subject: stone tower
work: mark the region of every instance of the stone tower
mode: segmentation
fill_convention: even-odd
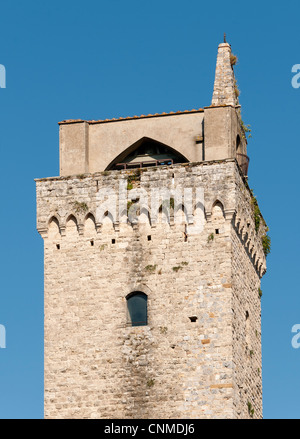
[[[44,241],[45,345],[45,418],[178,418],[262,418],[260,281],[266,270],[266,258],[262,243],[267,229],[247,182],[248,159],[246,138],[240,116],[230,45],[224,42],[219,46],[212,104],[202,109],[172,113],[146,115],[109,120],[66,120],[60,123],[60,176],[36,180],[37,198],[37,228]]]

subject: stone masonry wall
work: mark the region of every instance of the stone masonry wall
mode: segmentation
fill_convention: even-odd
[[[121,171],[37,180],[37,227],[44,240],[45,276],[45,418],[229,418],[249,416],[247,402],[254,408],[254,418],[261,414],[260,341],[260,305],[257,291],[265,266],[264,257],[251,215],[250,196],[246,189],[235,160],[143,169],[141,173]],[[163,222],[164,213],[142,208],[139,213],[148,219],[145,223],[123,223],[120,216],[107,212],[100,219],[97,213],[99,189],[109,187],[118,192],[119,182],[131,176],[132,189],[157,192],[160,187],[194,188],[203,187],[205,215],[201,203],[193,206],[193,212],[171,211],[171,223]],[[133,327],[128,324],[126,296],[133,291],[141,291],[148,295],[148,326]],[[195,229],[198,216],[203,223],[203,229]],[[183,215],[185,223],[175,222],[179,215]]]
[[[233,223],[232,234],[232,280],[233,338],[233,355],[235,390],[234,406],[236,418],[262,418],[262,382],[261,333],[261,299],[259,294],[260,284],[260,279],[266,271],[266,262],[260,244],[261,237],[266,231],[266,226],[262,218],[258,231],[253,226],[253,218],[252,199],[249,192],[242,182],[238,187],[236,200],[237,210]]]

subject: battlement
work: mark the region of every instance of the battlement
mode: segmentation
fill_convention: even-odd
[[[61,239],[65,238],[67,225],[70,218],[75,221],[78,234],[85,237],[85,228],[87,221],[93,221],[96,232],[100,237],[104,225],[111,225],[110,235],[114,232],[117,237],[121,227],[123,232],[135,226],[148,227],[153,229],[162,224],[162,218],[159,209],[166,195],[162,192],[156,205],[151,199],[152,191],[158,191],[163,188],[167,190],[169,197],[174,199],[175,189],[180,189],[177,205],[171,207],[166,227],[187,227],[191,236],[195,235],[199,229],[199,220],[202,232],[202,225],[206,223],[208,229],[212,219],[212,207],[217,201],[221,203],[226,221],[230,221],[244,246],[257,271],[261,278],[266,270],[265,258],[260,237],[266,233],[262,222],[259,232],[255,230],[254,217],[251,201],[251,194],[247,187],[240,169],[235,160],[228,159],[223,161],[182,164],[164,167],[147,168],[142,170],[128,170],[114,171],[66,177],[55,177],[44,179],[37,179],[37,194],[38,214],[37,227],[42,236],[47,239],[49,235],[49,226],[55,218]],[[135,216],[133,223],[128,218],[128,204],[140,199],[146,193],[149,203],[139,207],[141,218]],[[106,208],[100,208],[102,200],[98,195],[104,188],[111,197],[111,203],[104,203]],[[125,182],[126,192],[122,207],[117,206],[120,194],[120,182]],[[184,192],[187,188],[193,191],[193,198],[188,206],[184,207]],[[196,199],[196,188],[203,194],[203,207],[198,207],[202,202]],[[184,213],[180,224],[176,217],[179,211]],[[128,189],[128,181],[135,185]],[[236,191],[236,182],[240,190]]]

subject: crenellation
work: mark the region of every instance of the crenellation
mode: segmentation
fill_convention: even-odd
[[[38,217],[38,230],[45,236],[49,223],[52,218],[56,219],[58,223],[61,235],[65,236],[66,223],[71,216],[73,217],[80,235],[84,235],[85,223],[88,216],[92,216],[96,226],[97,233],[101,234],[101,229],[105,222],[103,217],[97,222],[96,204],[97,206],[97,196],[96,187],[101,188],[99,181],[95,186],[93,179],[90,175],[87,179],[90,183],[90,187],[82,184],[82,180],[67,180],[72,182],[73,186],[73,192],[71,196],[65,196],[68,189],[64,184],[63,180],[58,180],[50,187],[52,195],[50,199],[47,191],[37,189],[37,196],[39,200],[47,199],[46,214],[41,213]],[[209,224],[212,220],[212,209],[214,204],[218,202],[225,206],[223,211],[226,221],[230,221],[235,217],[234,226],[248,253],[250,258],[254,260],[254,254],[259,261],[264,260],[260,237],[263,232],[261,229],[258,233],[254,230],[254,223],[251,217],[250,209],[236,213],[240,208],[233,208],[232,205],[235,195],[234,191],[229,191],[230,186],[229,179],[226,177],[228,184],[223,186],[223,197],[218,193],[214,193],[213,198],[209,199],[210,193],[205,191],[205,218]],[[205,167],[201,164],[189,169],[189,173],[193,176],[191,185],[195,185],[194,174],[203,185],[207,179],[207,163]],[[148,225],[151,229],[155,228],[159,218],[156,211],[152,212],[150,205],[147,211],[150,219]],[[187,180],[186,176],[181,177],[182,171],[186,171],[186,166],[180,167],[177,166],[172,173],[179,176],[176,180],[179,186],[182,181],[186,186]],[[117,219],[111,218],[113,220],[107,219],[107,225],[111,222],[115,233],[123,226]],[[187,223],[192,227],[195,213],[195,209],[187,215]],[[74,202],[74,188],[78,183],[78,191],[81,196],[80,201]],[[112,185],[112,189],[118,189],[118,182],[115,178],[110,180]],[[86,210],[81,211],[76,207],[76,203],[81,203],[86,205]],[[174,227],[174,221],[175,217],[172,209],[170,219],[170,227]],[[203,176],[206,178],[199,179],[199,169],[204,170]],[[149,176],[157,171],[149,171],[142,174]],[[142,190],[146,192],[150,192],[148,187],[143,185]],[[51,182],[47,179],[45,182],[48,187]],[[45,183],[41,179],[36,185]],[[85,187],[85,194],[83,197],[82,187]],[[54,200],[54,206],[50,208],[51,204],[51,200]],[[141,187],[134,189],[137,191],[142,188]],[[122,181],[124,176],[121,171]],[[169,184],[164,175],[164,180]],[[215,173],[212,178],[215,180]],[[151,193],[148,194],[150,200]],[[63,205],[61,200],[64,200]],[[107,182],[105,186],[107,189]]]

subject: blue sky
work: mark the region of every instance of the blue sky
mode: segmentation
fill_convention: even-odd
[[[292,87],[292,65],[300,63],[300,47],[299,26],[300,3],[295,1],[280,3],[262,2],[216,1],[212,2],[167,0],[161,1],[112,0],[108,2],[92,0],[88,2],[53,0],[49,2],[27,1],[2,2],[0,18],[0,63],[6,67],[6,89],[0,89],[0,150],[1,234],[0,257],[1,288],[0,293],[0,323],[6,327],[7,347],[0,350],[0,418],[43,418],[43,242],[36,230],[35,178],[59,175],[58,138],[58,121],[71,118],[97,119],[194,109],[210,105],[218,44],[222,42],[224,31],[239,61],[235,71],[241,93],[242,115],[245,123],[251,125],[252,133],[248,148],[250,158],[249,185],[253,189],[269,227],[273,250],[268,257],[268,270],[262,282],[263,418],[300,418],[300,349],[294,349],[291,344],[293,325],[300,324],[299,237],[297,230],[300,212],[298,197],[300,156],[299,140],[300,112],[300,90]]]

